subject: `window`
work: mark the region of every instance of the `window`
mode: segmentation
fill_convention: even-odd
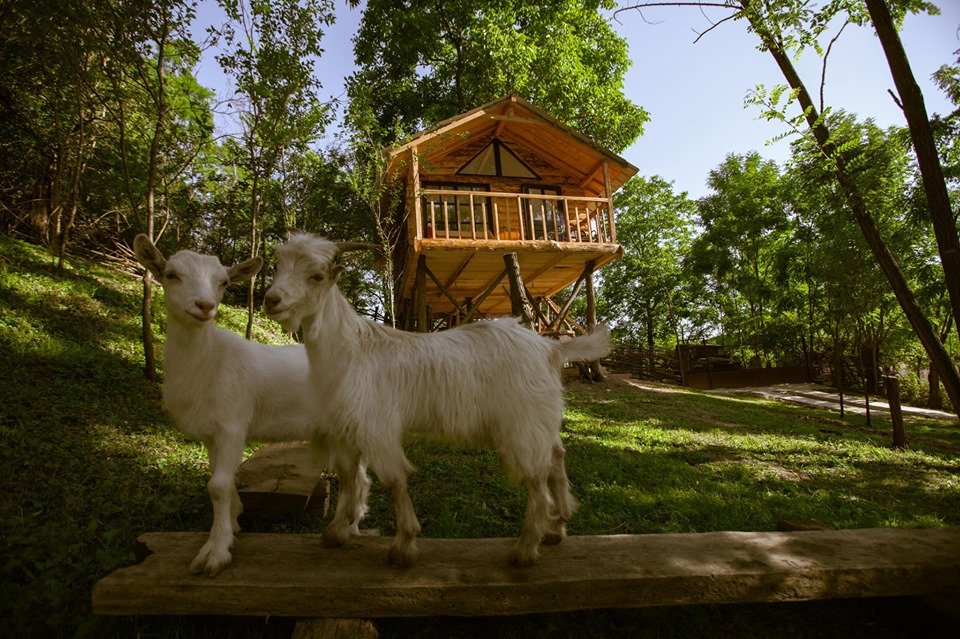
[[[486,229],[492,233],[493,226],[491,208],[487,197],[473,196],[471,205],[470,192],[489,192],[489,185],[424,183],[423,190],[442,190],[447,194],[424,194],[422,197],[423,225],[422,233],[424,238],[485,238],[484,230],[486,221]],[[464,192],[464,195],[450,194],[451,191]]]
[[[509,147],[498,139],[494,139],[490,144],[485,147],[456,172],[461,175],[473,175],[535,179],[540,179]]]
[[[564,202],[559,199],[560,189],[556,187],[534,186],[524,186],[524,192],[531,195],[546,196],[553,196],[557,199],[531,198],[525,199],[524,223],[526,239],[567,241]]]

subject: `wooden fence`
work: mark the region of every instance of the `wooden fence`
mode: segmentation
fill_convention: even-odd
[[[719,358],[686,359],[682,362],[675,350],[651,349],[636,343],[622,342],[617,344],[609,356],[602,361],[605,367],[614,372],[628,373],[638,378],[677,384],[699,389],[749,387],[788,383],[800,383],[812,381],[808,370],[803,367],[777,367],[749,369],[712,367],[710,362]]]

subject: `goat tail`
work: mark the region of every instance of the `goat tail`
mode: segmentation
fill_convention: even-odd
[[[561,365],[573,361],[586,361],[595,360],[607,355],[611,351],[612,347],[608,328],[604,325],[598,325],[591,333],[566,340],[556,342],[555,353],[559,359]]]

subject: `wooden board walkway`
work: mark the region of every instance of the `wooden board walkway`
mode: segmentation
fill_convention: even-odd
[[[558,546],[544,548],[540,564],[529,568],[511,568],[506,561],[511,539],[420,539],[421,559],[407,571],[390,568],[384,562],[390,538],[363,537],[344,549],[323,549],[319,535],[241,534],[234,548],[234,562],[214,579],[189,574],[189,563],[206,538],[206,533],[147,533],[139,540],[152,554],[136,565],[115,571],[96,584],[93,593],[93,612],[105,615],[236,615],[357,618],[420,616],[483,616],[668,605],[781,601],[954,593],[960,591],[960,527],[937,529],[877,529],[782,532],[729,532],[571,537]]]

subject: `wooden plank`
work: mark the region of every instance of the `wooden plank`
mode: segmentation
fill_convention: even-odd
[[[233,615],[364,618],[423,616],[483,616],[668,605],[734,603],[915,595],[956,591],[960,586],[960,526],[940,529],[874,529],[782,532],[711,532],[707,533],[568,537],[560,546],[543,546],[541,562],[526,569],[511,568],[506,561],[513,539],[420,539],[421,559],[405,571],[390,568],[385,560],[390,538],[360,537],[343,549],[324,549],[320,535],[241,534],[234,546],[234,561],[215,579],[190,574],[189,563],[208,536],[204,533],[147,533],[138,540],[154,553],[137,565],[115,571],[96,584],[93,591],[93,612],[105,615]]]
[[[248,514],[262,512],[271,513],[301,511],[307,509],[316,509],[326,514],[330,484],[323,477],[324,470],[306,442],[265,444],[238,467],[236,481],[244,512]]]

